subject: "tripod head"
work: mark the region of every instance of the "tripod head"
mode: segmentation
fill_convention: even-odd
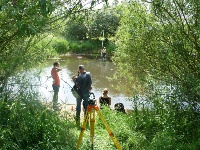
[[[95,96],[93,92],[89,94],[91,95],[90,96],[88,100],[88,105],[92,106],[96,104]]]

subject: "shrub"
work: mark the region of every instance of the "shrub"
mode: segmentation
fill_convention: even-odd
[[[90,40],[80,40],[82,41],[75,40],[71,40],[69,43],[70,51],[74,53],[90,53],[88,54],[95,53],[100,53],[100,52],[102,48],[102,42],[99,40],[94,39]],[[115,44],[106,40],[106,42],[104,42],[104,43],[105,48],[106,46],[107,54],[112,54],[115,49]]]
[[[51,46],[52,44],[53,49],[55,49],[55,51],[59,54],[66,54],[69,50],[69,45],[68,41],[67,41],[63,38],[57,38],[53,40]]]
[[[3,149],[66,149],[66,145],[72,149],[75,149],[74,143],[76,142],[76,138],[72,138],[74,135],[70,128],[73,129],[73,124],[70,122],[59,117],[58,114],[47,108],[42,105],[39,101],[32,99],[32,95],[30,95],[29,100],[24,97],[19,97],[15,100],[10,101],[8,102],[0,101],[1,104],[0,107],[1,120],[0,125],[0,147]]]

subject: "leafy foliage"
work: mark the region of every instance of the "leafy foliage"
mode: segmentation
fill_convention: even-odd
[[[105,43],[110,40],[110,38],[114,36],[117,29],[119,25],[119,19],[116,15],[116,12],[111,10],[112,9],[107,9],[103,10],[86,10],[78,15],[74,15],[69,19],[68,19],[62,34],[67,40],[75,40],[73,41],[80,40],[97,40],[104,41]]]
[[[135,86],[138,82],[145,81],[149,76],[167,83],[172,84],[178,89],[182,91],[182,101],[188,101],[199,102],[199,85],[200,81],[199,76],[199,65],[200,63],[198,59],[199,54],[198,35],[194,34],[198,32],[193,21],[200,19],[198,15],[192,15],[196,13],[196,8],[199,4],[199,2],[177,1],[163,1],[162,3],[158,3],[158,1],[152,1],[152,5],[154,14],[149,12],[144,6],[133,1],[130,5],[125,3],[123,7],[127,8],[122,19],[116,38],[117,50],[115,54],[114,60],[118,63],[120,71],[120,75],[125,77],[125,75],[129,77],[126,81],[135,82]],[[185,8],[186,4],[188,7]]]
[[[117,29],[119,25],[119,20],[116,16],[114,11],[106,10],[102,11],[98,11],[92,14],[92,15],[94,18],[94,19],[91,23],[88,34],[90,38],[94,38],[103,37],[103,33],[104,35],[104,37],[107,38],[114,36]]]
[[[106,107],[100,110],[114,135],[122,148],[123,149],[136,149],[140,150],[149,149],[186,149],[197,150],[199,146],[199,138],[200,116],[199,112],[194,113],[191,105],[180,108],[180,105],[174,101],[173,97],[166,97],[156,94],[160,89],[155,89],[153,93],[145,98],[145,105],[141,101],[143,100],[138,96],[132,99],[135,105],[133,111],[127,114],[113,111]],[[66,118],[58,112],[54,112],[51,108],[40,101],[38,95],[34,95],[33,93],[26,93],[25,95],[21,93],[14,99],[7,102],[3,100],[0,101],[0,113],[1,117],[0,126],[0,133],[1,137],[0,142],[1,149],[67,149],[72,150],[76,149],[77,141],[81,131],[75,126],[75,122],[66,117]],[[114,144],[105,128],[101,119],[97,114],[95,121],[95,138],[94,145],[95,149],[107,148],[112,149],[116,149]],[[90,140],[90,130],[87,128],[84,133],[83,139],[81,143],[81,149],[85,150],[90,148],[91,145]],[[153,107],[147,107],[148,103]],[[171,103],[172,100],[175,103]]]
[[[87,28],[86,27],[84,24],[80,24],[72,23],[69,25],[68,25],[66,30],[67,32],[65,36],[67,39],[82,40],[86,39]]]
[[[154,60],[151,56],[151,55],[146,54],[143,42],[146,42],[146,39],[143,39],[143,36],[147,34],[146,33],[148,30],[148,23],[151,24],[151,20],[147,16],[147,12],[143,6],[143,5],[136,3],[133,2],[129,4],[122,4],[121,8],[122,7],[124,8],[123,17],[121,17],[121,21],[117,33],[115,37],[116,41],[116,50],[114,54],[113,60],[117,63],[119,71],[117,72],[116,73],[116,78],[119,77],[123,79],[125,79],[132,89],[130,90],[137,91],[141,91],[141,88],[139,86],[142,82],[140,81],[144,81],[149,72],[148,67],[152,67],[149,64],[148,60],[150,59]],[[151,46],[154,47],[154,45]]]
[[[50,110],[46,108],[37,100],[33,100],[29,96],[30,101],[27,101],[24,96],[18,98],[18,100],[15,99],[14,101],[4,102],[2,99],[1,104],[0,111],[2,118],[0,124],[1,136],[0,143],[2,149],[51,149],[55,148],[58,149],[62,149],[66,148],[66,144],[72,148],[75,146],[69,143],[69,138],[72,133],[68,128],[73,127],[73,124],[65,120],[61,120],[57,114]],[[69,134],[69,137],[65,136]]]
[[[69,51],[69,43],[63,38],[57,38],[56,40],[55,38],[51,44],[53,49],[55,49],[55,51],[59,54],[67,54],[65,53]]]
[[[100,45],[101,45],[100,41],[96,40],[86,40],[84,41],[70,41],[70,48],[71,52],[78,53],[84,53],[88,52],[88,53],[92,52],[96,53],[95,49],[96,50],[99,50]]]

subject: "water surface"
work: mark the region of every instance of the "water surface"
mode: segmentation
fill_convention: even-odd
[[[126,93],[125,89],[123,90],[118,91],[115,87],[118,85],[123,84],[123,82],[115,82],[108,79],[108,78],[112,78],[113,75],[116,69],[116,66],[111,62],[113,61],[106,60],[102,60],[98,58],[89,58],[85,56],[64,56],[54,59],[49,59],[43,66],[42,72],[40,76],[41,83],[44,83],[43,86],[40,86],[39,89],[43,99],[46,101],[52,101],[53,92],[52,87],[52,81],[54,81],[50,77],[51,70],[55,61],[59,61],[61,66],[59,67],[63,69],[59,73],[61,80],[61,84],[59,94],[59,103],[72,104],[76,104],[76,100],[73,96],[70,90],[72,89],[69,87],[74,85],[74,84],[72,80],[72,76],[77,74],[78,69],[78,65],[83,64],[85,67],[85,71],[90,72],[92,76],[92,86],[96,99],[97,99],[101,96],[103,88],[107,88],[109,92],[108,94],[111,98],[111,106],[113,107],[115,103],[121,102],[125,105],[125,109],[130,109],[132,108],[131,104],[133,104],[129,101],[127,101],[127,98],[131,96],[127,94]]]

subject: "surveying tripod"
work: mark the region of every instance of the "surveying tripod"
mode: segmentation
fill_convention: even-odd
[[[80,133],[77,145],[77,150],[79,150],[83,135],[86,128],[86,125],[89,118],[90,120],[90,134],[91,140],[90,138],[91,144],[91,149],[93,150],[94,146],[94,130],[95,116],[95,112],[96,110],[99,117],[103,123],[109,135],[113,141],[115,145],[118,150],[122,150],[119,144],[113,134],[107,123],[98,107],[95,103],[95,100],[89,100],[87,108],[86,115],[84,116],[84,120],[83,124],[81,128],[81,133]]]

